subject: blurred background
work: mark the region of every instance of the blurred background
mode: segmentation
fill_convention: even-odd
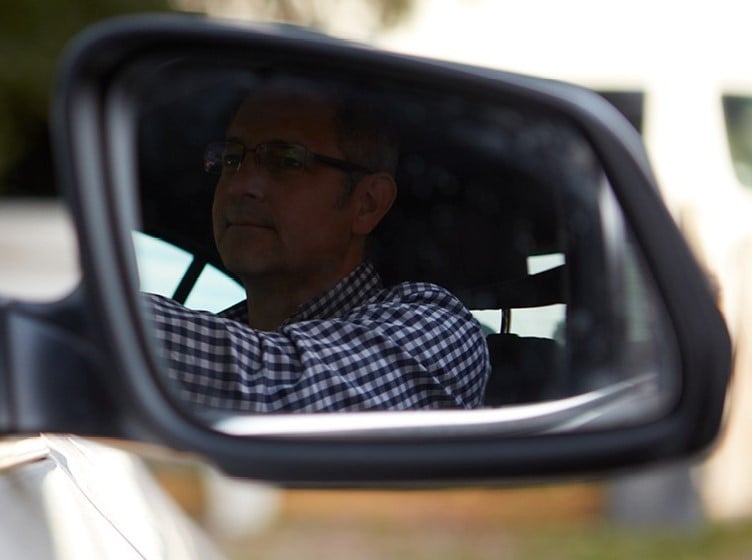
[[[148,460],[156,477],[185,510],[219,540],[232,558],[286,558],[323,551],[331,558],[534,558],[543,557],[572,558],[752,558],[752,446],[747,435],[752,425],[750,330],[744,320],[752,312],[749,291],[752,260],[752,73],[749,44],[752,5],[747,1],[623,2],[527,0],[147,0],[30,0],[3,5],[0,21],[0,263],[0,296],[53,300],[67,293],[77,282],[75,236],[59,196],[51,161],[47,120],[56,63],[65,43],[86,25],[111,16],[143,11],[175,11],[252,21],[285,21],[311,26],[331,34],[395,50],[570,81],[629,99],[628,112],[644,138],[666,202],[718,291],[718,303],[728,321],[735,344],[735,373],[725,431],[713,451],[692,461],[601,480],[521,488],[470,488],[435,491],[316,491],[286,490],[228,479],[199,464]]]

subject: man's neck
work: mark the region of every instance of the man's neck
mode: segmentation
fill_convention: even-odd
[[[247,304],[248,324],[253,328],[264,331],[271,331],[275,330],[288,318],[293,315],[301,303],[293,302],[287,296],[263,295],[257,291],[252,294],[247,292]]]
[[[249,279],[245,280],[247,301],[248,325],[258,330],[269,331],[275,330],[298,311],[300,307],[314,298],[329,291],[341,280],[357,268],[358,263],[333,274],[322,274],[303,277],[270,277]]]

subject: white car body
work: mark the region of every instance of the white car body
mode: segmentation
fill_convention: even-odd
[[[212,543],[163,491],[140,460],[132,454],[88,440],[65,436],[40,435],[32,438],[0,442],[0,499],[4,505],[3,522],[0,526],[0,545],[4,558],[45,559],[111,559],[148,558],[213,559],[222,557]]]

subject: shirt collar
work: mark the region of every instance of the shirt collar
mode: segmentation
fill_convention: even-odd
[[[378,291],[382,288],[382,282],[372,263],[364,262],[339,282],[331,289],[313,298],[299,307],[293,315],[283,322],[280,328],[300,321],[335,318],[344,316],[354,308],[368,301]],[[248,324],[246,301],[243,301],[221,312],[219,316]]]

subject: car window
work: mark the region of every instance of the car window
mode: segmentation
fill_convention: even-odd
[[[566,304],[555,304],[546,306],[514,310],[510,324],[510,332],[523,336],[535,336],[555,339],[563,343],[562,337],[564,325],[566,318]],[[528,274],[532,275],[556,268],[565,264],[565,256],[559,252],[547,254],[529,256],[527,260]]]
[[[163,240],[148,235],[142,232],[134,232],[133,239],[139,270],[139,277],[142,291],[173,298],[179,285],[188,272],[194,258],[189,252]],[[206,264],[195,282],[188,292],[188,296],[185,300],[185,305],[190,308],[218,312],[244,299],[245,295],[241,286],[233,279],[210,264]]]
[[[187,273],[195,257],[189,252],[164,240],[137,231],[132,234],[139,268],[139,277],[142,291],[173,298],[180,283]],[[206,264],[184,302],[188,308],[218,312],[244,299],[245,294],[241,285],[229,276],[212,265]],[[514,310],[509,332],[523,336],[554,338],[560,337],[566,316],[566,304],[557,304],[546,306]],[[536,274],[564,264],[564,255],[560,253],[528,256],[528,274]],[[472,313],[482,326],[486,334],[501,332],[502,318],[500,309],[471,309]]]
[[[554,339],[563,344],[564,327],[566,319],[566,304],[562,303],[535,307],[514,309],[509,312],[509,332],[520,336],[549,338]],[[559,252],[546,254],[534,255],[527,257],[527,275],[535,275],[555,268],[565,264],[565,255]],[[497,309],[475,309],[470,311],[481,324],[487,334],[502,332],[502,311]]]

